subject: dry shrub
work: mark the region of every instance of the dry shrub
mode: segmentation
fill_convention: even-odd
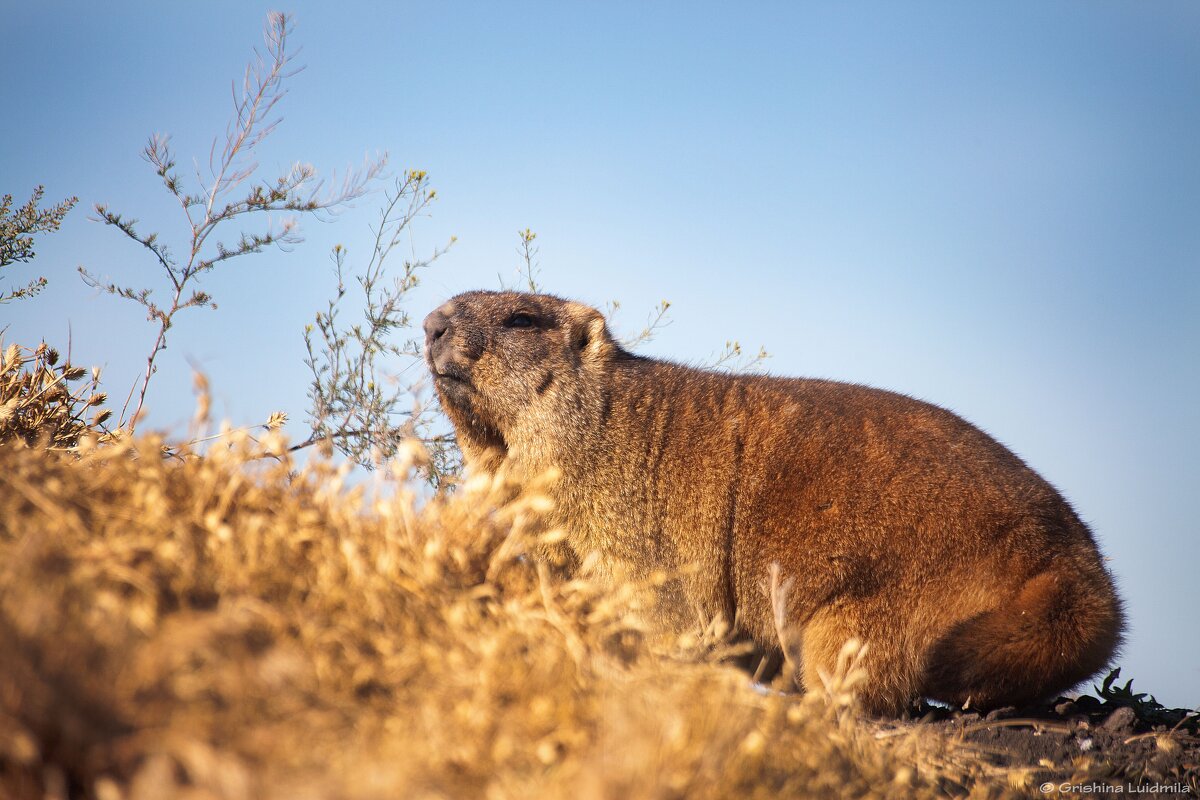
[[[586,577],[561,581],[522,554],[547,535],[537,524],[546,498],[487,483],[468,485],[451,498],[421,502],[401,482],[381,483],[391,494],[343,486],[344,473],[317,459],[302,467],[289,461],[277,432],[258,443],[234,432],[207,456],[164,459],[154,437],[100,448],[86,439],[72,458],[11,443],[0,448],[0,796],[130,798],[513,798],[923,797],[945,788],[949,769],[913,771],[918,748],[946,748],[915,735],[877,738],[877,727],[855,717],[851,688],[858,679],[851,648],[826,689],[802,697],[763,690],[692,637],[664,641],[648,635],[642,622],[649,590],[629,585],[614,590]],[[401,460],[409,468],[420,454],[411,448]]]
[[[44,343],[33,349],[14,344],[0,348],[0,443],[18,439],[30,445],[37,444],[53,449],[62,450],[73,448],[84,433],[103,434],[102,427],[112,412],[99,408],[108,397],[99,390],[99,369],[93,368],[90,372],[67,361],[60,364],[60,352]],[[86,375],[90,380],[79,383]]]

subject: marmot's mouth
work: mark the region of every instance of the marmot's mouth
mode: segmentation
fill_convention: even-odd
[[[433,375],[435,382],[446,382],[462,384],[469,386],[471,382],[466,371],[454,365],[447,365],[439,370],[433,370]]]

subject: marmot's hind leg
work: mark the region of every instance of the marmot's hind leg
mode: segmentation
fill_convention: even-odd
[[[859,663],[867,675],[854,687],[864,711],[874,715],[896,716],[907,710],[918,697],[920,672],[913,655],[913,648],[902,641],[902,634],[894,627],[888,628],[880,623],[889,618],[882,612],[866,608],[841,609],[837,613],[829,612],[818,613],[805,626],[802,638],[803,659],[802,676],[806,691],[825,691],[822,673],[827,677],[835,675],[840,655],[848,640],[857,639],[866,646]],[[851,620],[860,621],[859,625],[851,625]]]
[[[1026,581],[1014,598],[1003,606],[980,614],[957,625],[931,648],[921,692],[926,696],[957,705],[966,704],[983,709],[1031,704],[1071,688],[1106,666],[1119,642],[1123,616],[1106,575],[1074,570],[1064,564],[1059,570],[1043,572]]]

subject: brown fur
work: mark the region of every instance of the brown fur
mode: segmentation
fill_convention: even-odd
[[[598,552],[615,571],[682,573],[679,601],[702,624],[720,616],[767,648],[780,644],[765,584],[772,562],[792,584],[786,598],[789,625],[800,632],[801,680],[809,686],[831,669],[844,642],[854,636],[867,643],[864,703],[874,712],[896,713],[921,696],[984,707],[1026,703],[1064,690],[1104,668],[1119,642],[1123,621],[1120,603],[1090,532],[1056,490],[991,437],[947,410],[894,393],[831,381],[722,374],[634,356],[614,342],[599,311],[545,294],[470,292],[454,298],[426,318],[427,356],[441,403],[454,424],[469,470],[529,477],[557,467],[556,513],[577,553]]]

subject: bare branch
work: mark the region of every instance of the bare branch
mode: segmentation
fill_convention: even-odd
[[[212,296],[192,285],[219,263],[274,247],[286,248],[301,241],[296,218],[285,219],[280,226],[256,232],[241,231],[231,245],[216,239],[218,227],[225,231],[230,221],[257,212],[334,213],[341,207],[364,194],[384,170],[387,154],[366,161],[360,170],[348,172],[337,189],[325,193],[312,165],[298,163],[274,180],[258,180],[240,197],[231,196],[237,188],[254,177],[258,167],[254,151],[275,129],[281,120],[273,116],[278,103],[286,94],[284,82],[299,70],[290,67],[294,55],[287,46],[292,27],[289,15],[271,12],[264,26],[264,52],[257,51],[243,72],[240,90],[233,84],[233,110],[219,156],[215,138],[209,156],[209,180],[195,172],[200,192],[189,192],[183,185],[167,135],[151,135],[142,153],[169,192],[175,197],[188,223],[187,259],[176,260],[168,248],[158,242],[157,234],[141,235],[135,227],[137,221],[108,210],[105,205],[96,205],[99,220],[114,227],[152,252],[170,281],[170,299],[159,305],[151,301],[151,289],[134,289],[102,281],[80,266],[80,274],[89,285],[143,306],[158,328],[143,374],[129,398],[136,397],[130,418],[125,416],[129,403],[122,411],[120,425],[132,433],[143,410],[149,384],[157,370],[156,358],[167,347],[167,334],[178,312],[193,307],[217,308]],[[215,251],[207,243],[216,240]]]
[[[746,372],[758,369],[762,366],[766,359],[770,358],[770,354],[762,347],[752,356],[745,355],[739,342],[734,340],[728,340],[721,351],[712,357],[708,363],[708,367],[712,369],[718,369],[730,372]]]
[[[537,277],[540,272],[540,263],[536,262],[536,256],[540,249],[532,245],[538,234],[527,228],[518,234],[521,241],[517,251],[522,258],[523,268],[521,276],[529,291],[536,293],[540,291]]]
[[[287,40],[292,28],[291,19],[288,15],[277,12],[269,12],[264,31],[268,60],[255,51],[255,60],[245,67],[241,96],[234,93],[235,108],[233,119],[227,129],[226,141],[219,164],[209,166],[213,171],[213,181],[207,192],[208,197],[205,206],[205,222],[211,221],[217,197],[233,188],[257,169],[257,163],[237,167],[239,156],[252,150],[268,136],[278,124],[279,120],[268,122],[263,121],[287,92],[282,87],[283,80],[296,73],[285,71],[292,57],[287,53]]]
[[[372,228],[374,243],[364,271],[353,276],[362,293],[363,310],[361,320],[346,327],[339,322],[340,305],[346,294],[346,249],[338,244],[331,253],[337,285],[336,295],[305,329],[306,363],[312,373],[310,421],[312,434],[294,450],[326,441],[368,470],[394,457],[402,440],[418,436],[430,443],[434,456],[431,476],[436,482],[452,458],[452,446],[441,442],[428,433],[433,411],[430,401],[420,402],[415,381],[404,381],[400,375],[421,363],[421,346],[412,338],[399,345],[390,343],[392,333],[411,327],[411,320],[403,305],[407,293],[419,284],[420,273],[444,253],[446,248],[437,249],[425,259],[406,260],[389,285],[385,280],[388,257],[406,236],[413,220],[425,211],[436,195],[423,171],[412,170],[397,180],[385,198],[377,225]],[[399,357],[408,363],[395,374],[384,373],[376,360],[382,355]]]
[[[167,272],[176,288],[179,288],[179,280],[174,263],[167,248],[157,243],[157,234],[151,234],[145,237],[140,236],[135,229],[137,219],[126,219],[115,213],[108,211],[107,207],[101,204],[96,204],[94,209],[98,216],[97,220],[117,228],[134,241],[142,245],[154,254],[163,268]]]
[[[621,343],[624,347],[631,348],[651,340],[660,329],[670,324],[666,316],[671,303],[664,299],[652,310],[643,329],[634,335],[623,339]],[[613,300],[610,305],[613,310],[619,309],[619,303]]]

